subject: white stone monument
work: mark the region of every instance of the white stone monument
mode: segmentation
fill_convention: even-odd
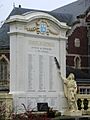
[[[53,109],[61,111],[63,113],[66,107],[66,103],[64,93],[62,79],[61,81],[58,77],[56,67],[54,60],[55,56],[58,60],[60,64],[61,68],[61,72],[64,77],[66,74],[66,39],[67,41],[66,33],[67,29],[68,31],[68,26],[64,23],[57,20],[57,19],[50,15],[46,13],[42,12],[32,12],[21,15],[17,15],[11,16],[9,20],[6,22],[10,23],[10,33],[9,31],[10,37],[10,93],[13,94],[14,106],[15,110],[19,112],[23,111],[24,109],[22,105],[23,102],[27,108],[28,107],[32,109],[37,109],[37,103],[43,102],[47,102],[50,107],[53,107]]]

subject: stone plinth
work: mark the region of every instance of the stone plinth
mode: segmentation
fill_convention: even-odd
[[[77,111],[72,112],[68,111],[65,111],[64,114],[66,116],[82,116],[82,111],[77,110]]]
[[[67,116],[61,116],[59,117],[51,119],[54,120],[90,120],[90,116],[71,116],[73,117]]]

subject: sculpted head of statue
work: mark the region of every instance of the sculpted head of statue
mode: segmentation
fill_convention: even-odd
[[[72,73],[70,73],[67,79],[70,80],[74,80],[75,79],[75,75]]]

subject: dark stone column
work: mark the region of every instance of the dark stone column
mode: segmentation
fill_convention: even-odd
[[[88,23],[87,26],[88,34],[87,32],[88,42],[88,67],[90,68],[90,23]],[[90,70],[89,68],[88,71],[89,75],[90,74]]]

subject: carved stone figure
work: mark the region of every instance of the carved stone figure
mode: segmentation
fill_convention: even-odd
[[[76,97],[77,93],[77,86],[74,74],[72,73],[71,72],[67,78],[64,78],[61,74],[60,70],[60,66],[58,62],[56,56],[54,59],[56,64],[59,75],[59,76],[64,82],[64,90],[65,96],[67,100],[68,105],[68,109],[65,111],[64,115],[73,116],[81,116],[82,114],[82,112],[78,110]]]
[[[75,79],[75,77],[73,73],[70,73],[68,77],[66,78],[62,77],[61,73],[59,70],[59,75],[64,82],[64,90],[65,96],[67,100],[68,104],[68,108],[64,113],[64,115],[71,116],[82,116],[82,111],[79,111],[77,105],[77,101],[76,97],[77,93],[77,85]]]
[[[77,111],[78,110],[77,105],[76,97],[77,91],[77,85],[75,79],[75,77],[73,73],[70,73],[68,77],[66,78],[62,77],[60,72],[59,71],[59,75],[64,82],[64,89],[65,97],[67,98],[68,106],[68,110],[71,112]]]

